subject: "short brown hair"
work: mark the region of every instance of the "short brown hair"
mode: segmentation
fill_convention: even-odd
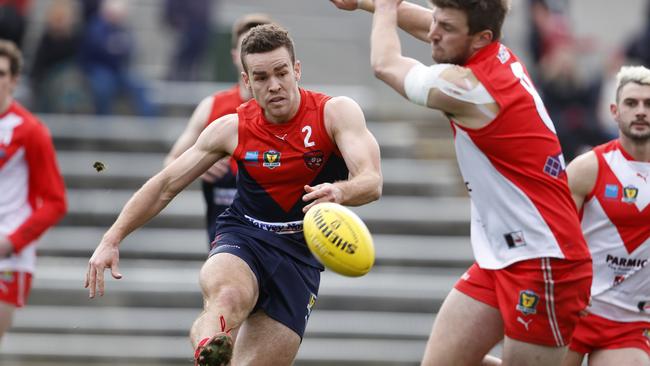
[[[10,62],[10,72],[12,77],[15,77],[19,75],[22,69],[23,60],[21,51],[14,42],[7,40],[0,39],[0,57],[7,57]]]
[[[231,48],[236,49],[238,45],[239,38],[248,31],[253,28],[259,25],[269,24],[273,22],[271,18],[267,14],[259,13],[254,13],[245,15],[240,18],[233,24],[231,32]]]
[[[457,9],[463,12],[467,15],[469,30],[470,35],[486,30],[492,31],[494,41],[500,40],[502,33],[502,28],[505,17],[510,7],[510,0],[430,0],[435,7],[442,8],[450,8]]]
[[[244,70],[247,71],[247,66],[245,60],[245,56],[248,54],[263,53],[270,52],[281,47],[285,47],[289,53],[292,64],[295,64],[295,55],[293,42],[289,36],[287,30],[276,24],[266,24],[252,28],[246,35],[242,41],[241,52],[241,60]]]

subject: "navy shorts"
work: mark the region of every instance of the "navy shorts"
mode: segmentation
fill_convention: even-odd
[[[266,243],[262,240],[242,233],[231,232],[218,234],[210,251],[209,257],[219,253],[230,253],[244,260],[255,274],[259,285],[259,295],[258,300],[253,311],[261,309],[271,318],[283,324],[298,334],[302,339],[310,313],[317,299],[321,270],[297,260],[284,252]]]

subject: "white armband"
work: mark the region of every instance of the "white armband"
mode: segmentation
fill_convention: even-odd
[[[410,101],[423,106],[427,106],[428,98],[430,90],[434,88],[451,97],[462,101],[478,105],[492,103],[496,102],[493,98],[480,82],[472,88],[470,80],[466,80],[467,88],[460,87],[440,77],[440,73],[455,65],[449,64],[437,64],[427,67],[419,63],[410,69],[405,78],[404,83],[405,94]]]

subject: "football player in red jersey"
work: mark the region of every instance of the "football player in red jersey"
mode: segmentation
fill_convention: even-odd
[[[360,8],[374,12],[371,39],[371,64],[376,76],[412,102],[430,108],[441,110],[448,118],[453,131],[457,160],[471,199],[471,240],[476,262],[457,283],[444,302],[436,318],[423,359],[423,365],[462,365],[495,364],[498,360],[482,359],[504,336],[503,365],[558,365],[563,358],[580,313],[587,305],[592,272],[589,251],[582,235],[578,216],[568,187],[563,156],[554,126],[523,64],[512,51],[500,42],[503,23],[510,5],[508,0],[431,0],[431,9],[400,0],[331,0],[337,7],[345,9]],[[403,56],[397,30],[398,26],[431,46],[434,65],[426,66],[414,59]]]
[[[616,364],[650,366],[650,283],[650,184],[648,180],[650,173],[650,70],[642,66],[622,68],[618,75],[616,99],[610,108],[613,117],[619,127],[619,137],[576,158],[567,167],[569,183],[575,203],[581,213],[583,231],[593,257],[593,267],[594,277],[591,289],[592,300],[586,316],[580,319],[563,366],[580,366],[585,355],[589,353],[589,366],[600,366]]]
[[[47,127],[12,97],[19,76],[22,63],[21,51],[11,42],[0,39],[0,192],[0,273],[0,338],[10,326],[15,309],[24,306],[31,288],[32,274],[35,269],[37,239],[64,216],[66,211],[65,188],[56,160],[55,150]]]
[[[113,277],[119,279],[119,243],[129,234],[160,212],[177,193],[226,155],[231,155],[238,165],[237,194],[230,208],[217,218],[216,237],[199,279],[204,298],[204,310],[193,324],[190,336],[195,349],[195,365],[225,365],[232,359],[233,364],[266,365],[291,365],[295,358],[312,308],[317,299],[322,267],[308,250],[302,231],[302,220],[306,211],[318,202],[335,202],[346,205],[361,205],[378,199],[381,195],[382,181],[378,144],[366,126],[364,115],[356,102],[346,97],[332,97],[299,88],[301,65],[295,58],[293,43],[285,29],[268,23],[251,29],[243,39],[241,49],[244,82],[254,98],[237,109],[237,113],[224,116],[203,131],[195,144],[144,185],[126,204],[116,221],[106,233],[90,259],[85,284],[91,297],[104,294],[104,270],[110,268]]]
[[[179,136],[166,158],[164,164],[168,165],[196,142],[199,135],[210,123],[227,114],[235,113],[237,107],[252,97],[240,75],[239,82],[228,90],[216,93],[203,99],[195,109],[183,133]],[[236,192],[235,180],[236,176],[236,165],[232,164],[230,158],[223,158],[201,176],[201,183],[206,206],[206,224],[209,244],[214,240],[215,232],[215,219],[231,204]],[[231,54],[233,63],[241,76],[242,69],[240,54],[241,41],[247,31],[258,25],[271,23],[270,17],[265,14],[254,13],[245,15],[238,19],[232,26]]]

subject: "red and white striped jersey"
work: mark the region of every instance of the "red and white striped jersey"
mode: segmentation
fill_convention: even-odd
[[[592,306],[589,310],[599,316],[618,321],[650,321],[650,221],[650,163],[636,161],[625,152],[618,139],[594,148],[594,152],[598,160],[598,176],[592,192],[586,197],[582,212],[582,227],[593,258],[594,274],[592,285]]]
[[[469,129],[458,124],[450,117],[455,138],[455,147],[460,169],[471,198],[471,240],[476,260],[481,268],[498,269],[522,260],[543,257],[563,258],[577,260],[590,258],[581,230],[577,210],[569,192],[561,148],[552,122],[524,67],[510,50],[497,41],[474,54],[465,66],[470,68],[498,104],[501,111],[491,123],[481,129]]]
[[[14,253],[8,258],[0,259],[0,270],[8,270],[30,272],[34,271],[36,255],[36,240],[65,214],[66,208],[64,184],[57,165],[55,153],[49,132],[39,120],[18,103],[14,101],[0,118],[0,235],[6,236],[14,247]]]

